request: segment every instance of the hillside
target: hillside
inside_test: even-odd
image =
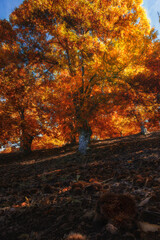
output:
[[[0,154],[0,224],[1,228],[0,235],[0,240],[16,240],[20,239],[29,240],[57,240],[64,239],[71,232],[76,232],[87,235],[87,239],[94,240],[139,240],[156,240],[160,239],[160,140],[160,131],[151,133],[146,136],[136,135],[120,138],[91,142],[87,155],[84,158],[77,153],[78,146],[65,146],[61,148],[35,151],[30,156],[24,156],[20,153],[4,154]],[[128,223],[121,224],[121,226],[114,224],[107,225],[106,221],[95,221],[97,202],[100,196],[105,191],[118,194],[131,194],[136,204],[137,214],[132,225],[127,225]]]

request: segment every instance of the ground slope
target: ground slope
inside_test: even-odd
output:
[[[93,221],[97,202],[101,194],[106,191],[116,193],[128,193],[132,195],[135,200],[138,209],[137,222],[146,222],[155,226],[160,226],[160,132],[151,133],[146,136],[136,135],[120,138],[92,142],[86,156],[82,158],[77,152],[77,146],[66,146],[58,149],[35,151],[29,156],[25,156],[16,153],[12,154],[0,154],[0,224],[1,228],[0,235],[0,240],[16,240],[20,239],[31,240],[59,240],[64,238],[70,232],[78,232],[87,235],[88,239],[95,240],[125,240],[129,239],[152,240],[160,239],[160,231],[147,232],[137,225],[130,229],[124,228],[113,234],[106,227],[106,223],[100,224]]]

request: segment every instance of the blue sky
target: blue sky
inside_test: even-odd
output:
[[[157,12],[159,12],[160,15],[160,0],[143,0],[143,4],[142,6],[146,9],[147,15],[150,20],[151,26],[154,27],[155,27],[156,31],[157,29],[159,33],[158,37],[160,38],[160,25],[158,16]]]
[[[143,0],[143,6],[146,10],[147,11],[147,15],[151,22],[151,26],[154,27],[155,27],[155,29],[159,31],[159,39],[160,37],[160,25],[158,16],[157,11],[160,13],[160,0]],[[4,18],[8,19],[9,15],[14,9],[14,8],[19,6],[23,1],[24,0],[0,0],[0,19],[4,19]]]

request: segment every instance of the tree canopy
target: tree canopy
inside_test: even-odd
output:
[[[9,22],[5,20],[0,22],[0,43],[1,47],[0,54],[1,63],[0,67],[1,101],[0,115],[2,119],[1,130],[2,128],[1,143],[9,140],[20,141],[22,149],[31,149],[31,143],[41,136],[46,140],[45,136],[49,136],[56,141],[67,142],[75,142],[83,129],[88,133],[91,129],[94,137],[103,138],[129,134],[138,132],[144,120],[150,120],[150,128],[155,127],[155,119],[157,119],[157,98],[159,91],[159,43],[156,39],[156,33],[151,28],[141,0],[78,0],[74,1],[68,0],[55,1],[51,0],[24,0],[22,4],[11,14]]]

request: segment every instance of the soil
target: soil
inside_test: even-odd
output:
[[[67,145],[63,147],[47,150],[40,150],[32,152],[30,155],[26,156],[20,153],[0,154],[0,240],[56,240],[65,239],[68,234],[72,232],[79,233],[87,236],[88,240],[160,240],[160,131],[148,134],[145,136],[139,135],[135,135],[119,138],[100,141],[92,141],[88,150],[86,156],[82,156],[77,152],[78,146]],[[120,226],[114,222],[114,215],[105,221],[97,220],[97,203],[102,195],[106,193],[130,195],[134,200],[136,207],[137,214],[130,226],[125,223]]]

